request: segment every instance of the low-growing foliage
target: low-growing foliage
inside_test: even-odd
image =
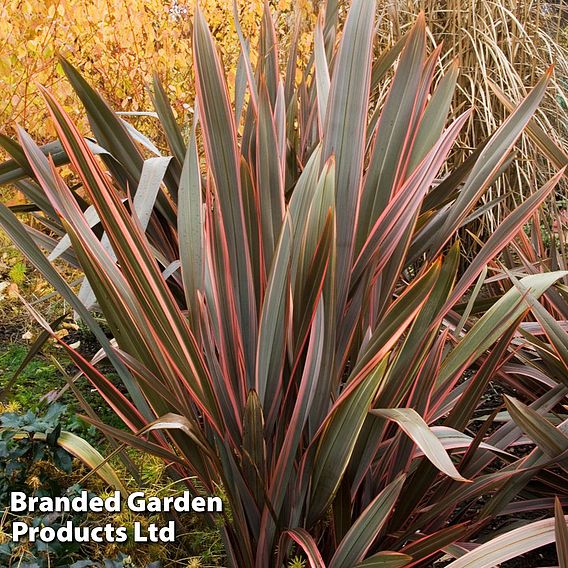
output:
[[[63,59],[61,65],[85,109],[96,141],[84,137],[52,93],[42,89],[59,140],[41,149],[22,128],[17,140],[1,140],[14,159],[0,167],[0,180],[18,183],[45,232],[21,224],[12,210],[0,204],[0,222],[7,233],[95,334],[103,350],[90,362],[60,339],[70,358],[127,427],[125,431],[103,423],[84,400],[86,417],[111,439],[161,457],[195,494],[222,492],[227,502],[220,527],[228,566],[261,568],[303,562],[314,568],[429,565],[446,551],[457,557],[453,566],[471,565],[467,554],[460,556],[494,519],[537,509],[549,511],[549,518],[524,528],[522,535],[537,547],[541,529],[549,540],[564,519],[552,496],[567,497],[558,468],[564,468],[566,375],[565,289],[567,273],[556,258],[549,266],[508,261],[525,227],[565,173],[559,169],[504,219],[460,272],[460,230],[484,211],[480,200],[503,169],[546,92],[551,72],[547,71],[482,146],[438,179],[472,109],[449,112],[459,71],[455,61],[439,81],[432,80],[442,49],[428,53],[423,13],[400,43],[374,58],[375,1],[353,0],[343,26],[338,2],[329,0],[315,30],[313,58],[301,65],[293,42],[283,70],[272,15],[265,11],[254,65],[240,28],[243,52],[229,88],[213,37],[199,8],[194,15],[192,49],[196,80],[193,122],[186,137],[176,122],[162,85],[154,78],[153,99],[171,155],[163,156],[148,140],[129,129],[73,66]],[[490,558],[508,558],[528,549],[512,530],[506,538],[483,545]],[[76,294],[51,264],[59,256],[86,274]],[[124,383],[117,389],[98,367],[104,352]],[[512,395],[479,412],[490,384]],[[71,187],[57,168],[70,163],[76,179]],[[103,331],[89,308],[103,315],[113,340]],[[50,333],[50,325],[29,305],[36,320]],[[373,91],[379,84],[384,94],[376,106]]]
[[[92,443],[100,442],[101,434],[96,428],[86,422],[77,414],[78,404],[74,394],[67,388],[62,377],[61,369],[72,367],[71,361],[54,339],[47,346],[43,346],[41,357],[37,356],[30,358],[30,347],[21,343],[5,343],[0,350],[0,401],[13,404],[16,408],[30,410],[37,412],[44,408],[49,400],[56,400],[64,404],[67,410],[62,419],[63,428],[80,436]],[[75,383],[80,393],[93,407],[103,420],[119,427],[121,422],[93,390],[86,379],[80,379]],[[59,338],[66,338],[67,343],[72,343],[64,328],[58,330]],[[117,377],[108,372],[108,378],[118,384]],[[88,339],[88,333],[82,335]]]
[[[61,420],[66,408],[58,404],[51,404],[43,414],[30,411],[23,413],[5,411],[0,414],[0,505],[4,511],[8,510],[11,491],[21,491],[34,496],[77,496],[83,488],[74,483],[70,483],[73,455],[81,456],[92,467],[102,462],[101,456],[85,442],[68,432],[62,432]],[[1,528],[3,536],[0,546],[0,562],[6,566],[18,563],[41,568],[48,566],[70,566],[76,559],[81,546],[78,542],[28,543],[16,543],[8,537],[12,521],[20,516],[13,513],[3,516]],[[69,520],[77,526],[85,521],[86,515],[42,514],[28,515],[25,522],[32,526],[49,526],[56,529]],[[107,482],[111,481],[112,471],[107,464],[103,475]],[[121,482],[115,477],[118,487]]]
[[[135,521],[145,527],[149,522],[166,523],[162,515],[134,513],[125,508],[119,513],[103,515],[92,513],[57,514],[36,512],[27,514],[17,513],[5,514],[0,525],[0,563],[4,566],[22,565],[31,568],[42,568],[53,566],[116,568],[160,568],[161,563],[186,558],[189,552],[196,554],[194,558],[197,566],[218,566],[222,556],[222,547],[219,531],[209,528],[201,522],[197,514],[180,522],[178,540],[175,545],[151,544],[143,547],[132,541],[122,545],[108,543],[84,542],[14,542],[11,537],[13,520],[23,521],[33,527],[48,526],[56,530],[70,520],[77,527],[92,528],[109,523],[113,526],[123,526],[132,533]],[[73,449],[74,454],[84,443],[77,446],[77,438],[68,432],[69,413],[64,405],[51,404],[42,410],[22,412],[14,404],[1,407],[0,420],[0,507],[8,511],[11,491],[23,491],[26,495],[39,497],[78,496],[86,488],[91,495],[107,496],[102,481],[86,475],[88,471],[76,461],[72,472],[73,455],[64,448]],[[147,496],[178,495],[180,486],[163,475],[164,465],[152,457],[134,455]],[[128,489],[139,490],[134,481],[129,479]],[[148,558],[156,560],[149,563]]]
[[[30,409],[36,407],[43,395],[57,387],[61,380],[57,369],[52,363],[35,357],[23,371],[18,382],[22,386],[12,393],[10,400],[16,402],[22,408]],[[0,352],[0,371],[2,378],[0,386],[4,387],[24,360],[28,351],[28,347],[20,344],[5,344]]]

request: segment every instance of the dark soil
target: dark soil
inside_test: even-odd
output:
[[[81,355],[87,359],[91,359],[101,348],[100,344],[94,335],[89,331],[80,329],[75,331],[71,331],[65,338],[65,342],[69,344],[79,341],[81,342],[78,350]]]
[[[21,336],[23,332],[21,326],[17,324],[4,323],[0,323],[0,343],[16,342],[21,340]]]

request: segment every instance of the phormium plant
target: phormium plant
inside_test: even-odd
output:
[[[126,386],[119,390],[90,362],[68,347],[71,358],[131,431],[115,429],[91,418],[109,437],[162,457],[193,492],[222,492],[228,502],[222,529],[228,564],[235,567],[281,567],[298,554],[316,568],[428,565],[445,550],[457,558],[450,566],[489,566],[555,539],[555,517],[517,529],[466,554],[466,543],[499,516],[554,507],[553,495],[566,496],[557,472],[568,444],[564,425],[541,416],[561,409],[566,396],[566,331],[538,300],[566,293],[554,285],[568,273],[518,269],[509,276],[498,259],[563,176],[563,169],[509,214],[461,274],[458,230],[478,213],[478,201],[500,172],[545,92],[550,70],[492,136],[459,167],[437,178],[470,110],[446,122],[458,72],[457,61],[435,86],[432,80],[441,49],[427,54],[425,17],[421,16],[404,40],[378,58],[373,57],[375,1],[353,0],[343,29],[338,33],[338,3],[330,0],[315,32],[313,58],[306,69],[298,70],[294,43],[282,77],[272,20],[266,9],[254,68],[244,39],[231,102],[224,71],[203,15],[197,9],[192,27],[197,99],[189,141],[183,137],[157,78],[152,96],[172,156],[144,157],[161,151],[126,125],[66,60],[61,62],[87,113],[95,139],[84,138],[48,90],[43,92],[60,140],[40,149],[21,128],[18,141],[1,140],[14,159],[0,167],[0,182],[15,182],[30,200],[35,217],[48,231],[22,225],[8,208],[0,205],[0,221],[6,232],[92,329]],[[519,400],[507,398],[507,413],[477,412],[490,381],[512,389],[524,384]],[[84,270],[85,281],[77,296],[49,262],[59,256]],[[88,309],[94,306],[104,317],[114,339],[109,341]],[[69,162],[78,179],[70,188],[56,168]],[[489,266],[498,268],[498,282],[479,295]],[[538,327],[539,344],[523,342],[527,324]],[[520,457],[509,450],[520,442],[533,448]],[[386,97],[374,97],[382,82],[389,81]],[[556,506],[556,527],[565,526],[560,504]],[[531,310],[543,324],[525,321]],[[566,538],[558,537],[559,550],[566,550]],[[557,366],[541,365],[544,354]]]

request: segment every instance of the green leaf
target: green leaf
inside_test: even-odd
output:
[[[285,539],[289,538],[296,542],[301,548],[306,555],[310,568],[326,568],[325,564],[316,543],[311,535],[304,529],[300,528],[284,530],[280,538],[279,548],[280,551],[284,549]],[[282,562],[281,561],[276,564],[281,566]]]
[[[347,297],[354,245],[354,235],[362,177],[365,148],[365,137],[372,54],[372,41],[375,13],[375,0],[354,0],[349,11],[331,79],[323,141],[322,167],[333,154],[336,164],[336,194],[337,272],[342,277],[336,282],[337,318],[342,314]]]
[[[321,369],[323,354],[324,326],[323,301],[319,302],[313,323],[306,355],[306,360],[292,415],[285,429],[284,439],[273,471],[272,480],[269,490],[269,497],[275,517],[279,518],[284,504],[286,504],[285,498],[288,491],[295,486],[294,482],[297,478],[295,457],[298,451],[305,425],[311,415],[311,411],[321,379]],[[259,550],[266,550],[272,543],[276,527],[270,511],[265,508],[262,521],[259,544]]]
[[[545,454],[552,458],[555,458],[564,453],[568,448],[568,437],[537,412],[512,397],[505,395],[504,397],[506,406],[513,420],[539,447]],[[568,465],[564,460],[560,465],[566,470]]]
[[[512,211],[491,235],[480,251],[470,263],[452,293],[446,304],[447,309],[460,299],[467,289],[490,260],[496,257],[515,236],[555,187],[564,174],[564,169],[557,173],[537,191],[528,198],[518,207]]]
[[[257,503],[261,504],[264,496],[264,489],[263,484],[266,477],[266,465],[265,446],[263,433],[264,429],[264,424],[262,408],[257,393],[252,389],[248,396],[243,419],[243,454],[242,461],[243,475],[247,481],[250,488],[256,499]]]
[[[374,224],[364,242],[354,264],[352,278],[353,283],[357,282],[367,267],[371,264],[373,272],[382,270],[390,257],[400,244],[405,233],[410,230],[415,222],[415,215],[419,209],[422,201],[436,174],[442,165],[469,114],[465,113],[456,119],[436,142],[428,154],[406,181],[397,193],[387,203]],[[379,259],[376,263],[370,263],[377,255]]]
[[[420,120],[418,131],[414,140],[407,171],[412,172],[414,169],[433,146],[441,134],[443,129],[454,94],[457,80],[459,73],[459,62],[456,58],[450,65],[434,91],[428,103]]]
[[[198,296],[198,291],[204,291],[204,264],[205,260],[204,239],[204,216],[202,198],[202,188],[195,128],[197,120],[195,116],[194,126],[191,133],[181,174],[178,198],[178,227],[181,270],[186,302],[194,325],[199,321]]]
[[[293,299],[293,325],[292,332],[294,357],[301,350],[308,332],[324,284],[324,280],[331,264],[330,258],[333,254],[334,236],[334,209],[335,165],[334,160],[330,159],[324,168],[321,174],[311,201],[307,207],[307,213],[302,214],[300,221],[306,223],[302,226],[298,224],[294,227],[295,235],[292,257],[291,271]]]
[[[359,516],[339,544],[329,564],[329,568],[350,568],[361,561],[387,521],[388,517],[396,503],[405,481],[405,475],[400,475],[383,489]]]
[[[170,104],[165,91],[157,74],[153,73],[153,92],[151,93],[153,103],[165,133],[168,145],[173,155],[181,166],[184,162],[184,157],[186,153],[185,143],[180,130],[177,124]]]
[[[267,268],[271,266],[275,248],[282,225],[285,207],[284,200],[284,175],[279,157],[277,132],[268,91],[266,85],[262,82],[260,90],[259,106],[256,127],[256,183],[259,188],[258,195],[262,236],[261,240],[264,257],[264,263]]]
[[[89,85],[77,70],[65,59],[61,57],[60,63],[72,86],[86,109],[91,127],[99,144],[114,156],[125,169],[132,191],[136,187],[141,173],[144,159],[140,151],[134,143],[122,121],[95,90]],[[114,172],[121,176],[115,168]]]
[[[361,213],[358,225],[357,246],[361,248],[375,223],[394,193],[398,179],[402,173],[401,164],[409,138],[408,132],[416,112],[416,103],[426,52],[424,14],[420,14],[404,45],[398,66],[377,126],[378,134],[372,151],[361,198]]]
[[[172,157],[154,157],[144,161],[138,185],[133,200],[133,205],[142,228],[146,230],[163,180]]]
[[[367,342],[363,345],[355,365],[349,377],[349,383],[359,378],[383,356],[395,344],[406,329],[419,315],[422,308],[426,305],[440,274],[441,260],[432,265],[424,275],[414,280],[390,307],[381,320],[381,325],[377,327]]]
[[[387,365],[386,356],[369,375],[336,407],[326,425],[318,445],[313,471],[311,475],[311,485],[310,508],[308,512],[308,527],[320,518],[329,506],[338,488],[346,468],[365,418],[371,403],[374,398],[384,376]]]
[[[320,18],[317,24],[315,32],[315,64],[319,122],[322,128],[325,120],[331,80],[328,66],[323,35],[322,22]]]
[[[491,182],[494,175],[499,169],[524,128],[536,110],[545,93],[552,72],[551,68],[531,91],[518,107],[495,132],[480,154],[456,200],[450,210],[440,230],[434,235],[432,245],[432,257],[436,256],[456,229],[467,216],[475,204]]]
[[[269,3],[264,1],[264,8],[261,22],[259,42],[258,46],[257,75],[261,81],[264,80],[268,89],[271,104],[274,105],[276,100],[279,78],[279,64],[278,60],[279,56],[276,34]]]
[[[451,525],[429,535],[421,537],[402,548],[401,552],[409,556],[416,562],[427,558],[448,546],[460,540],[467,534],[468,526],[466,523]]]
[[[62,431],[57,439],[57,443],[68,452],[89,467],[96,470],[96,473],[109,485],[118,490],[125,495],[129,493],[113,468],[106,461],[100,453],[90,444],[82,438],[71,432]],[[34,437],[40,439],[47,439],[46,435],[42,433],[36,433]]]
[[[280,387],[286,351],[286,330],[282,323],[287,320],[289,291],[289,274],[292,232],[288,215],[283,225],[273,263],[262,308],[259,328],[256,364],[256,389],[263,408],[270,414],[271,409],[278,406],[282,392]]]
[[[243,339],[233,336],[233,344],[243,344],[246,370],[251,378],[254,365],[257,325],[256,304],[245,217],[240,175],[240,165],[235,122],[222,66],[210,32],[200,9],[196,6],[193,33],[194,59],[200,115],[209,167],[214,180],[222,222],[223,239],[226,247],[223,260],[229,273],[223,276],[229,280],[226,284],[226,293],[232,295],[237,315],[238,329],[233,329],[233,335],[242,333]],[[231,322],[232,316],[228,311],[224,318]],[[228,297],[223,304],[230,304]]]
[[[501,335],[527,308],[523,295],[517,288],[512,288],[491,307],[472,327],[469,331],[448,355],[442,365],[438,379],[437,384],[440,385],[453,376],[469,362],[475,359],[498,339]],[[541,274],[537,274],[524,277],[521,281],[522,285],[538,298],[551,286],[568,272],[552,272]]]
[[[568,163],[568,156],[558,144],[540,127],[535,119],[531,118],[527,125],[527,132],[530,138],[534,140],[539,147],[557,168],[564,168]],[[500,101],[509,112],[513,112],[515,106],[494,82],[488,79],[487,82]]]
[[[382,551],[377,553],[356,565],[355,568],[401,568],[412,562],[412,556],[398,552]]]
[[[544,306],[529,294],[527,300],[535,317],[541,325],[544,331],[560,360],[563,364],[566,370],[568,370],[568,334]],[[520,287],[520,283],[516,280],[515,284]]]

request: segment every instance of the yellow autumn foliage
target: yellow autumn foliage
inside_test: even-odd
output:
[[[57,53],[65,56],[81,70],[87,80],[106,97],[115,110],[130,111],[153,110],[147,88],[154,70],[158,73],[166,89],[179,121],[183,122],[194,95],[192,90],[191,15],[194,0],[3,0],[0,5],[0,131],[11,136],[16,122],[25,127],[38,141],[45,142],[55,137],[44,103],[36,84],[47,86],[77,121],[85,127],[83,112],[57,61]],[[233,0],[201,0],[200,4],[216,39],[226,67],[234,73],[240,49],[232,18]],[[270,5],[281,40],[285,44],[290,37],[283,32],[292,28],[297,16],[306,26],[300,42],[300,53],[307,53],[311,36],[308,32],[315,17],[313,3],[308,0],[271,0]],[[238,1],[239,17],[244,34],[255,46],[264,4],[263,0]],[[152,132],[151,119],[146,119],[146,124],[136,124],[141,130]]]

